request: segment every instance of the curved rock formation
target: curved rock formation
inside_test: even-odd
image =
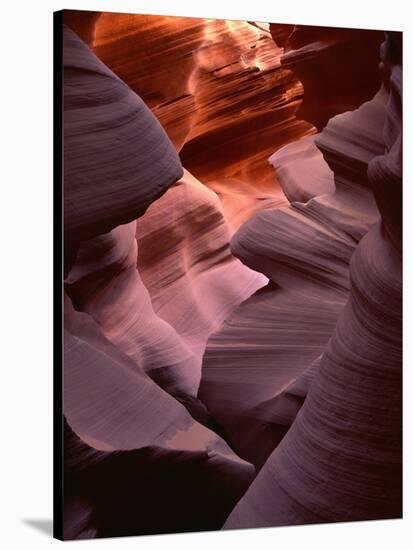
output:
[[[217,192],[222,199],[229,224],[234,231],[257,210],[283,205],[287,202],[267,161],[274,149],[303,136],[312,134],[316,131],[310,124],[296,119],[295,113],[301,100],[302,88],[300,83],[290,71],[283,70],[280,65],[281,50],[271,39],[269,33],[242,22],[214,21],[207,29],[205,44],[198,52],[199,72],[195,95],[198,108],[192,129],[181,151],[182,162],[194,175]]]
[[[297,112],[297,117],[313,123],[320,131],[331,117],[348,110],[352,110],[371,98],[380,87],[380,74],[378,69],[379,57],[379,46],[383,39],[383,32],[357,29],[318,27],[296,25],[287,38],[280,32],[279,25],[270,24],[270,29],[275,41],[279,40],[283,41],[284,53],[280,60],[283,67],[291,69],[300,80],[304,88],[304,100]]]
[[[194,355],[169,324],[158,317],[153,310],[150,296],[141,279],[137,267],[136,221],[129,224],[119,226],[110,232],[83,243],[80,247],[76,261],[66,280],[67,288],[78,310],[88,313],[95,319],[103,333],[116,347],[126,353],[129,357],[164,389],[175,396],[186,395],[195,396],[199,385],[200,369]]]
[[[120,14],[67,13],[64,18],[84,40],[64,28],[64,186],[65,304],[64,308],[65,538],[80,538],[399,517],[401,506],[401,49],[398,33],[389,35],[383,48],[382,89],[365,104],[377,89],[379,71],[375,63],[378,32],[242,22]],[[304,122],[296,117],[304,85]],[[347,57],[350,50],[361,52],[357,59]]]
[[[314,132],[310,124],[296,120],[294,114],[300,102],[302,91],[301,85],[291,73],[280,68],[280,58],[282,51],[273,41],[268,33],[253,27],[244,22],[215,20],[207,28],[205,42],[198,53],[199,72],[196,90],[197,114],[192,130],[180,154],[184,165],[200,179],[207,182],[232,176],[246,183],[253,183],[257,189],[265,189],[265,185],[274,185],[274,175],[267,163],[268,156],[277,146]]]
[[[213,335],[208,342],[203,362],[203,374],[199,395],[225,432],[230,442],[240,455],[260,466],[289,429],[298,409],[290,404],[289,389],[323,351],[333,331],[338,316],[345,303],[349,289],[348,266],[357,243],[379,217],[366,177],[368,161],[383,151],[382,133],[386,94],[383,90],[372,100],[355,111],[334,117],[315,141],[320,152],[316,154],[311,143],[295,143],[297,152],[310,149],[310,155],[302,155],[299,168],[290,168],[290,157],[282,149],[272,157],[271,163],[287,168],[280,174],[280,184],[286,184],[286,194],[295,200],[305,197],[313,187],[327,193],[313,198],[306,203],[293,202],[290,206],[258,213],[242,225],[231,241],[232,253],[253,269],[263,273],[272,281],[266,290],[259,291],[227,318],[222,329]],[[328,162],[330,170],[322,158],[321,153]]]
[[[252,480],[254,473],[253,467],[239,459],[217,435],[193,420],[183,406],[153,383],[130,359],[104,337],[99,327],[88,314],[74,312],[67,299],[65,304],[64,407],[66,417],[77,438],[75,454],[70,444],[65,444],[65,470],[67,477],[74,477],[65,493],[65,523],[71,538],[81,538],[94,530],[97,536],[155,533],[182,530],[219,528],[234,505]],[[181,510],[182,516],[172,526],[176,507]],[[214,509],[205,514],[204,504]],[[155,521],[156,499],[160,500]],[[199,494],[207,499],[199,505]]]
[[[330,117],[345,110],[354,108],[373,95],[379,85],[379,73],[375,61],[382,32],[270,24],[275,45],[268,30],[255,23],[112,13],[104,13],[97,20],[93,13],[82,20],[76,11],[68,11],[65,17],[70,24],[90,41],[91,25],[95,24],[93,44],[95,52],[116,74],[136,91],[152,109],[181,153],[184,165],[200,180],[218,193],[222,199],[227,219],[233,232],[256,211],[284,205],[286,200],[266,160],[274,150],[301,137],[315,133],[310,123],[296,119],[295,113],[301,102],[302,86],[296,77],[300,78],[306,89],[305,109],[299,116],[321,128]],[[327,77],[335,66],[334,78]],[[353,57],[354,48],[359,54]]]
[[[80,37],[88,46],[92,48],[95,38],[95,29],[96,23],[101,14],[101,12],[77,10],[64,10],[64,23]]]
[[[284,49],[288,43],[288,39],[294,30],[296,26],[293,24],[287,24],[269,23],[269,30],[271,34],[273,39],[278,46]]]
[[[322,154],[315,144],[315,136],[309,136],[296,141],[276,151],[268,160],[276,172],[278,181],[279,181],[283,191],[290,203],[296,202],[300,202],[304,203],[314,197],[326,194],[332,193],[335,188],[332,173],[328,166],[323,160]]]
[[[181,17],[170,17],[147,15],[111,13],[103,13],[96,25],[94,47],[95,53],[152,108],[178,150],[182,147],[191,128],[196,108],[193,79],[197,68],[196,52],[203,42],[205,30],[205,20]]]
[[[213,457],[206,451],[188,449],[184,452],[179,449],[156,445],[145,446],[135,450],[117,451],[96,448],[87,444],[77,436],[65,420],[65,478],[66,498],[65,515],[68,519],[65,529],[65,539],[137,535],[195,531],[215,529],[222,524],[238,497],[242,495],[251,473],[247,469],[240,475],[242,467],[225,460],[219,453]]]
[[[77,308],[90,314],[99,325],[103,333],[112,343],[126,354],[165,390],[184,402],[197,395],[201,374],[201,362],[207,338],[220,326],[227,315],[244,300],[267,282],[265,276],[253,272],[232,256],[229,245],[229,234],[218,197],[211,191],[187,173],[148,209],[144,217],[81,244],[74,264],[65,281],[69,293]],[[208,302],[202,298],[208,294]]]
[[[173,327],[197,359],[197,365],[193,372],[197,378],[197,390],[200,380],[202,356],[208,336],[220,327],[225,318],[244,300],[268,282],[266,277],[250,270],[230,253],[230,235],[219,198],[213,192],[185,171],[182,179],[168,190],[163,197],[153,203],[144,216],[137,221],[137,237],[139,249],[138,266],[142,279],[149,292],[154,309],[158,315]]]
[[[287,202],[267,161],[274,148],[314,132],[314,128],[308,123],[296,120],[294,114],[301,100],[302,88],[294,75],[280,67],[281,49],[274,43],[268,30],[242,21],[229,21],[106,13],[100,17],[95,26],[94,51],[104,62],[142,97],[156,115],[181,154],[183,163],[194,176],[217,192],[222,199],[227,220],[233,231],[254,212],[264,208],[279,206]]]
[[[64,233],[66,247],[75,249],[79,242],[111,230],[114,226],[132,221],[144,213],[149,204],[163,193],[168,187],[182,176],[182,168],[177,154],[156,118],[134,92],[107,68],[69,28],[64,28]]]
[[[136,270],[136,220],[151,202],[182,176],[182,167],[170,141],[155,118],[139,97],[105,67],[71,30],[64,28],[65,181],[65,247],[69,248],[66,284],[76,307],[86,310],[77,312],[65,294],[64,377],[64,413],[71,429],[65,446],[66,474],[72,481],[65,493],[65,524],[67,536],[73,538],[182,530],[219,528],[254,476],[254,467],[238,458],[220,437],[194,420],[184,407],[149,377],[145,371],[174,394],[194,393],[192,355],[172,327],[153,313],[149,296]],[[139,507],[131,509],[129,504],[137,499],[138,487],[142,492]],[[200,492],[204,497],[209,514],[198,502]],[[178,519],[172,508],[182,509],[183,516]],[[153,515],[159,498],[157,523]]]
[[[398,51],[400,36],[388,36],[384,48],[384,62],[391,68],[390,93],[386,109],[387,115],[383,133],[385,152],[369,162],[368,177],[380,210],[381,222],[373,226],[361,241],[352,257],[350,271],[351,289],[349,299],[339,319],[333,335],[321,360],[305,401],[290,430],[269,458],[249,489],[225,523],[226,528],[252,527],[391,518],[400,518],[402,505],[401,492],[401,379],[402,311],[401,288],[401,61],[393,52]]]

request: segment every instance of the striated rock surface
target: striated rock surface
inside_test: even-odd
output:
[[[382,39],[381,32],[274,24],[269,25],[240,21],[229,21],[106,13],[96,23],[94,45],[95,52],[108,66],[136,91],[152,109],[181,153],[183,164],[194,176],[217,192],[222,200],[227,219],[233,232],[256,211],[286,205],[285,197],[267,160],[274,150],[298,139],[316,133],[312,123],[320,129],[333,115],[356,107],[371,97],[379,89],[378,46]],[[300,108],[304,84],[305,91],[305,107]],[[299,107],[299,120],[295,118]]]
[[[291,406],[290,387],[322,353],[334,329],[337,318],[345,303],[349,289],[348,266],[358,241],[379,218],[371,190],[367,186],[367,166],[369,161],[384,150],[382,135],[386,94],[383,90],[372,100],[355,111],[334,117],[315,141],[320,152],[316,155],[313,143],[295,143],[297,151],[310,151],[309,155],[302,154],[299,168],[290,167],[290,158],[282,149],[272,157],[271,162],[283,166],[280,182],[286,185],[286,194],[296,200],[305,196],[309,189],[319,189],[325,193],[304,203],[294,201],[290,206],[258,213],[242,225],[231,241],[232,252],[252,269],[264,273],[271,281],[270,285],[253,296],[230,315],[221,329],[209,339],[203,361],[203,374],[199,395],[222,427],[234,448],[245,458],[260,466],[289,429],[299,407]],[[321,158],[321,151],[329,165]]]
[[[178,150],[182,147],[191,128],[196,108],[194,93],[197,65],[196,52],[204,41],[205,19],[132,14],[103,13],[97,22],[95,31],[94,52],[152,108]]]
[[[218,197],[211,191],[186,172],[183,179],[175,184],[149,208],[145,216],[81,244],[74,264],[65,282],[69,293],[77,308],[90,314],[96,321],[107,338],[127,355],[164,389],[182,401],[196,396],[200,382],[202,356],[208,336],[221,325],[226,316],[246,298],[267,282],[265,276],[253,272],[232,256],[229,244],[229,234]]]
[[[288,36],[280,36],[279,25],[270,24],[270,29],[275,41],[282,39],[284,51],[281,61],[283,67],[291,69],[300,80],[304,88],[304,100],[297,113],[298,117],[313,123],[320,131],[332,116],[348,110],[352,110],[371,98],[380,88],[379,57],[379,46],[383,39],[383,32],[358,29],[335,28],[295,25]]]
[[[377,68],[378,46],[383,37],[381,32],[274,24],[267,26],[253,22],[213,20],[111,13],[104,13],[97,19],[91,14],[86,21],[79,21],[78,12],[68,11],[66,18],[84,35],[91,35],[90,26],[94,20],[94,50],[102,60],[143,98],[159,119],[180,153],[184,164],[197,178],[217,192],[222,199],[227,220],[234,231],[256,211],[286,204],[285,198],[267,161],[272,152],[285,144],[314,133],[314,127],[303,120],[297,120],[295,114],[302,101],[302,82],[306,89],[305,110],[300,109],[299,117],[321,128],[332,115],[353,108],[372,96],[379,86],[379,72]],[[354,49],[359,51],[355,58]]]
[[[252,466],[240,460],[216,434],[194,421],[182,405],[158,387],[122,352],[107,340],[98,326],[88,314],[75,312],[67,299],[65,303],[64,408],[67,420],[76,435],[74,451],[71,441],[65,443],[65,475],[74,478],[65,494],[65,524],[71,538],[89,537],[91,528],[97,536],[158,533],[183,530],[219,528],[234,505],[252,480],[254,473]],[[182,515],[175,523],[171,524],[176,517],[175,509],[179,509]],[[203,494],[203,504],[199,505],[199,494]],[[211,508],[206,515],[204,506]],[[157,510],[157,519],[152,515]]]
[[[295,113],[301,100],[302,90],[301,84],[292,73],[281,68],[280,61],[282,51],[271,38],[270,33],[241,21],[223,21],[215,20],[208,25],[204,43],[197,56],[199,65],[198,82],[195,93],[198,109],[192,130],[181,152],[181,157],[185,166],[204,182],[226,178],[234,178],[253,185],[257,190],[268,191],[275,186],[274,175],[266,160],[277,147],[302,136],[314,133],[314,128],[306,122],[296,120]]]
[[[101,15],[101,12],[77,10],[64,10],[64,24],[77,34],[82,40],[85,43],[90,47],[92,47],[95,39],[95,27],[97,21]]]
[[[281,49],[274,43],[267,28],[243,21],[228,21],[110,13],[101,15],[95,27],[94,51],[107,65],[136,91],[152,109],[179,151],[184,165],[194,176],[219,194],[222,199],[227,220],[233,231],[254,212],[261,209],[285,204],[286,200],[267,161],[274,149],[300,137],[314,133],[314,128],[306,122],[296,120],[295,112],[301,100],[302,86],[294,75],[280,66]]]
[[[269,23],[268,27],[272,37],[275,43],[281,48],[285,48],[287,43],[288,43],[288,39],[294,30],[297,25],[290,24]]]
[[[182,167],[170,141],[155,118],[139,97],[105,67],[71,30],[64,28],[65,72],[65,216],[66,287],[64,314],[64,413],[66,418],[65,473],[71,484],[65,490],[65,531],[68,538],[207,529],[219,528],[254,476],[254,467],[238,458],[219,436],[194,420],[187,409],[207,423],[207,413],[195,397],[197,372],[193,368],[194,355],[174,329],[153,311],[151,300],[137,269],[136,220],[150,203],[181,177]],[[238,272],[251,273],[228,254],[225,259],[239,265]],[[186,408],[160,386],[184,401]],[[199,504],[199,494],[203,495],[203,504]]]
[[[297,202],[305,203],[312,198],[318,196],[331,193],[335,190],[333,174],[326,163],[323,160],[322,154],[315,144],[315,136],[310,136],[296,141],[276,151],[268,160],[276,172],[278,181],[279,181],[283,191],[290,203]]]
[[[219,197],[186,171],[183,178],[149,208],[146,214],[137,221],[137,237],[139,249],[138,266],[142,279],[150,295],[154,309],[158,315],[173,327],[197,359],[197,367],[192,369],[197,381],[196,390],[200,381],[202,357],[207,339],[211,333],[218,329],[232,310],[267,282],[266,277],[249,269],[233,256],[230,249],[230,236]]]
[[[178,396],[187,394],[195,397],[199,383],[199,366],[194,355],[169,324],[158,317],[154,312],[149,294],[140,277],[137,267],[136,221],[129,224],[120,226],[108,233],[81,244],[75,263],[66,280],[66,285],[77,309],[88,313],[95,319],[105,336],[119,349],[125,353],[141,368],[162,387],[171,394]]]
[[[145,211],[148,206],[182,175],[182,168],[177,154],[158,121],[138,96],[105,66],[67,26],[64,31],[64,227],[66,247],[76,249],[77,243],[108,231],[117,225],[134,220]]]
[[[379,32],[155,16],[68,11],[64,20],[80,37],[64,28],[64,199],[65,224],[64,389],[65,539],[400,517],[401,510],[401,42],[398,33],[390,33],[382,47],[383,66],[377,68]],[[380,71],[383,84],[377,95]]]
[[[401,365],[402,311],[401,288],[402,283],[401,260],[401,91],[400,35],[387,36],[383,51],[384,63],[391,69],[390,93],[387,103],[383,136],[385,152],[370,161],[367,175],[381,213],[381,221],[370,229],[358,245],[351,261],[350,272],[351,289],[349,298],[339,318],[333,335],[323,355],[305,401],[290,430],[269,458],[249,489],[225,523],[226,528],[252,527],[391,518],[400,518],[402,505],[401,490]]]

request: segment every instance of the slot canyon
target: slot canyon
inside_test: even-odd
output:
[[[397,518],[402,515],[402,260],[402,33],[299,25],[65,10],[63,31],[64,229],[64,538],[71,539]]]

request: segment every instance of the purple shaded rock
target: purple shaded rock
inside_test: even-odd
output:
[[[382,54],[391,74],[383,137],[386,153],[370,161],[368,174],[383,220],[371,228],[357,247],[351,261],[350,272],[351,289],[349,299],[337,323],[334,334],[320,361],[320,367],[312,383],[304,404],[290,430],[269,458],[249,489],[228,518],[224,528],[271,526],[340,521],[400,518],[402,509],[401,447],[402,365],[402,282],[400,243],[400,209],[388,209],[388,201],[393,205],[399,204],[401,189],[401,60],[387,55],[400,38],[397,34],[386,39]]]
[[[232,253],[251,268],[268,276],[271,282],[266,289],[258,292],[240,306],[225,322],[222,328],[209,339],[203,361],[203,374],[199,395],[222,427],[228,439],[240,455],[260,467],[288,430],[299,407],[297,400],[293,408],[285,392],[289,385],[300,378],[323,351],[333,333],[338,316],[345,304],[349,290],[349,262],[358,242],[379,218],[373,194],[367,183],[367,168],[370,160],[384,151],[383,133],[386,92],[384,91],[355,111],[336,116],[314,141],[321,152],[301,157],[302,166],[289,173],[288,186],[294,178],[295,196],[300,195],[300,189],[311,189],[313,177],[317,188],[321,174],[334,173],[334,181],[327,180],[321,194],[304,203],[296,201],[286,207],[260,212],[242,225],[231,241]],[[302,185],[300,178],[308,178]],[[309,162],[312,169],[305,169]]]
[[[171,185],[181,177],[183,172],[177,153],[156,118],[137,95],[101,62],[85,44],[68,28],[64,27],[64,226],[65,246],[74,246],[80,242],[109,231],[118,225],[132,221],[144,213],[147,207]]]

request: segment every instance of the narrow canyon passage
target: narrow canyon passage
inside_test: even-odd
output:
[[[124,14],[66,11],[64,32],[65,100],[65,330],[64,390],[67,538],[172,532],[391,517],[400,513],[399,469],[400,465],[400,236],[397,228],[400,197],[400,114],[397,110],[401,78],[398,33],[246,22]],[[313,483],[326,475],[332,484],[315,497]],[[367,418],[386,427],[369,440]],[[389,179],[394,182],[390,213],[385,200]],[[384,337],[383,317],[392,319],[393,332]],[[351,500],[362,490],[365,496],[356,507]],[[375,472],[364,471],[374,453]],[[347,485],[333,482],[340,471]],[[377,365],[380,354],[386,359],[381,371]],[[349,474],[361,463],[360,477]],[[376,367],[377,377],[371,381],[370,367]],[[360,307],[369,323],[360,321]],[[381,291],[383,304],[374,303]]]

